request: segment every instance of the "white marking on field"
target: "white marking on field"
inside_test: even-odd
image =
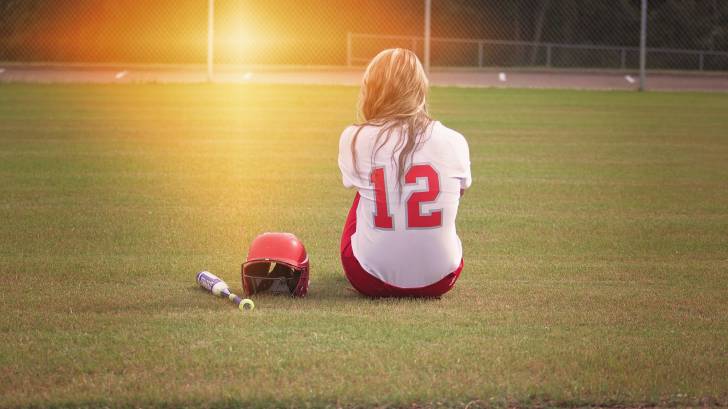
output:
[[[117,73],[116,72],[115,77],[117,79],[121,79],[125,77],[128,73],[128,71],[121,71]]]
[[[252,72],[246,72],[243,76],[243,80],[250,80],[252,78],[253,74]]]
[[[500,72],[498,76],[499,81],[501,82],[505,82],[507,81],[507,77],[505,72]]]
[[[624,77],[627,82],[631,84],[635,83],[635,79],[631,76],[629,75],[625,75],[625,77]]]
[[[3,74],[6,70],[4,68],[0,68],[0,74]]]

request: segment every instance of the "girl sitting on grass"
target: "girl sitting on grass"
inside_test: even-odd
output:
[[[464,136],[429,117],[427,109],[428,80],[420,62],[412,51],[397,48],[382,51],[370,62],[364,74],[359,97],[358,124],[347,127],[340,137],[338,161],[345,188],[356,188],[357,192],[345,223],[341,243],[341,258],[346,277],[357,291],[369,297],[439,297],[453,287],[463,268],[462,245],[456,231],[455,223],[460,197],[471,184],[469,149]]]

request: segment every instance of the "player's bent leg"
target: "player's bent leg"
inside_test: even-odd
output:
[[[391,296],[386,284],[381,281],[364,270],[354,256],[348,254],[342,256],[342,263],[344,266],[345,275],[353,287],[361,294],[370,297],[386,297]]]
[[[364,295],[372,297],[381,297],[388,296],[389,292],[385,284],[365,271],[353,254],[353,250],[351,244],[351,237],[356,231],[356,212],[361,195],[357,193],[345,222],[340,245],[342,266],[346,276],[353,287],[359,292]]]
[[[354,256],[351,243],[351,239],[356,230],[356,213],[360,197],[359,193],[357,193],[344,224],[341,240],[340,248],[341,262],[345,275],[355,289],[361,293],[363,293],[364,288],[357,278],[362,273],[363,269]]]
[[[356,213],[360,199],[359,193],[356,193],[354,200],[344,224],[341,240],[340,250],[343,256],[346,246],[351,247],[351,238],[356,231],[356,225],[357,221],[356,217]]]

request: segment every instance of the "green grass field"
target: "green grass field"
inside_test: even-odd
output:
[[[341,186],[336,160],[339,133],[354,120],[355,87],[232,85],[0,85],[0,406],[260,406],[429,406],[728,405],[728,95],[434,88],[430,105],[433,115],[469,138],[474,184],[461,203],[457,227],[465,248],[465,268],[456,288],[440,300],[367,300],[349,291],[338,259],[338,235],[354,194]],[[247,316],[196,287],[194,273],[208,268],[240,291],[239,266],[253,237],[263,231],[292,231],[305,242],[312,260],[311,291],[305,300],[258,296],[256,310]]]

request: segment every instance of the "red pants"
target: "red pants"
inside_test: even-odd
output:
[[[351,237],[356,231],[356,212],[360,198],[359,194],[357,193],[345,223],[341,241],[341,260],[347,278],[355,289],[363,295],[371,297],[438,297],[452,289],[463,268],[463,260],[456,270],[435,283],[424,287],[414,288],[401,288],[388,284],[373,276],[364,270],[354,255],[351,244]]]

